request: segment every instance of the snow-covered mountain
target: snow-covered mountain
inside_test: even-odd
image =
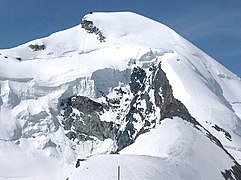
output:
[[[35,40],[11,49],[0,50],[0,179],[68,179],[72,180],[83,179],[90,180],[117,179],[117,166],[121,167],[121,179],[146,179],[186,179],[241,179],[241,79],[172,30],[164,25],[134,13],[126,12],[114,13],[91,13],[84,16],[79,25],[70,29],[55,33],[45,38]]]

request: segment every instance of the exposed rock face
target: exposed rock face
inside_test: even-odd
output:
[[[165,118],[171,118],[175,116],[179,117],[192,123],[195,125],[197,125],[196,119],[195,121],[193,117],[191,117],[191,116],[187,109],[180,101],[175,98],[174,98],[172,89],[171,85],[170,85],[165,73],[161,68],[161,63],[159,63],[158,67],[153,67],[153,81],[152,88],[154,89],[155,103],[160,109],[160,120],[164,119]]]
[[[103,35],[99,28],[98,28],[95,26],[94,25],[92,21],[89,21],[85,19],[82,19],[81,23],[81,27],[85,29],[88,33],[93,33],[97,35],[98,36],[98,40],[101,42],[105,42],[105,38],[106,39]]]
[[[80,96],[76,96],[66,99],[64,105],[64,119],[63,123],[64,129],[68,131],[67,136],[71,139],[76,139],[83,141],[90,139],[91,137],[95,137],[102,141],[105,139],[110,138],[116,141],[118,151],[131,144],[132,144],[139,135],[146,132],[151,128],[152,128],[164,118],[170,118],[177,116],[190,122],[196,125],[200,124],[193,118],[192,118],[188,111],[181,102],[174,98],[171,87],[165,73],[161,68],[160,64],[154,65],[150,69],[145,69],[137,66],[133,68],[131,74],[129,69],[122,72],[111,69],[105,69],[96,71],[91,78],[95,83],[95,90],[98,97],[103,96],[106,100],[105,104],[98,103],[86,97]],[[110,112],[114,113],[112,122],[101,121],[101,116],[106,112]],[[114,98],[108,97],[110,87],[117,96],[118,97]],[[117,88],[120,81],[126,88]],[[110,78],[110,80],[103,82],[105,78]],[[120,123],[112,123],[118,121]],[[123,106],[124,102],[127,105]]]
[[[95,137],[102,141],[105,139],[109,138],[114,140],[116,136],[118,127],[115,126],[113,122],[109,122],[101,121],[100,119],[100,115],[103,114],[105,109],[109,109],[106,106],[96,102],[86,97],[82,96],[74,96],[72,97],[67,99],[67,101],[63,104],[64,108],[64,120],[62,123],[64,127],[64,129],[68,131],[68,133],[66,134],[68,138],[73,140],[76,139],[83,141],[89,140]]]
[[[212,126],[213,128],[220,132],[224,133],[225,137],[230,141],[232,141],[232,137],[231,137],[230,133],[227,132],[227,131],[215,124],[215,126]]]
[[[40,45],[36,44],[32,44],[28,46],[30,48],[34,51],[40,51],[46,49],[46,46],[44,44]]]
[[[240,170],[239,165],[227,151],[223,147],[219,140],[208,131],[192,117],[185,106],[173,96],[173,91],[164,71],[161,69],[161,62],[155,65],[153,64],[149,69],[136,66],[132,69],[129,78],[129,83],[122,82],[121,87],[116,84],[111,84],[112,88],[112,96],[105,95],[106,91],[101,95],[106,98],[106,103],[99,103],[83,96],[75,96],[68,98],[63,101],[62,106],[64,111],[63,116],[64,118],[62,122],[63,126],[66,131],[66,135],[69,139],[83,141],[91,140],[94,138],[103,141],[108,138],[113,140],[116,144],[115,153],[132,144],[139,135],[148,131],[166,118],[172,118],[175,116],[179,117],[186,121],[190,122],[196,128],[201,131],[214,143],[224,150],[233,160],[236,166],[229,170],[224,170],[224,172],[219,172],[227,179],[231,177],[239,177]],[[111,113],[113,118],[110,123],[103,119],[105,113]],[[101,69],[97,74],[92,76],[95,82],[98,78],[98,73],[103,74]],[[125,73],[118,72],[119,80]],[[108,73],[114,70],[107,69]],[[99,85],[104,82],[98,81]],[[115,92],[115,98],[112,97]],[[116,85],[118,87],[112,87]]]
[[[226,180],[241,180],[241,167],[237,162],[235,163],[236,165],[231,167],[231,169],[227,170],[226,170],[223,172],[221,172],[223,176],[225,179]]]
[[[23,60],[19,57],[14,57],[18,60],[20,61]]]
[[[151,102],[147,87],[146,85],[147,81],[147,76],[145,70],[139,67],[134,67],[130,77],[129,87],[133,97],[130,102],[129,107],[130,107],[124,119],[125,123],[126,121],[126,126],[124,130],[119,131],[117,138],[118,151],[131,144],[132,144],[138,135],[147,131],[151,127],[155,126],[157,121],[157,120],[154,114],[155,112],[155,108],[153,102]],[[141,128],[137,128],[138,124],[141,124]]]
[[[125,120],[127,123],[125,130],[118,135],[117,142],[119,150],[129,145],[134,142],[138,135],[147,131],[156,125],[156,123],[161,123],[161,120],[165,118],[172,118],[175,116],[179,117],[193,124],[196,128],[202,127],[190,114],[185,106],[178,100],[173,96],[173,92],[165,73],[161,68],[161,63],[157,64],[159,65],[154,65],[148,70],[139,67],[135,67],[132,72],[130,77],[130,81],[129,85],[134,97],[130,103],[130,109],[126,116]],[[142,123],[142,129],[135,129],[135,124]],[[217,140],[208,131],[207,133],[213,141]],[[154,94],[154,100],[151,100],[150,94]],[[139,121],[134,117],[140,116]],[[151,74],[148,77],[147,74]],[[220,144],[218,140],[217,144]]]

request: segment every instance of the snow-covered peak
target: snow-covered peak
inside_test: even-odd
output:
[[[106,38],[111,40],[115,39],[116,40],[121,39],[121,41],[127,41],[132,42],[136,45],[141,45],[140,43],[147,43],[142,45],[146,47],[149,43],[153,43],[153,45],[160,43],[161,40],[167,40],[172,41],[175,37],[176,33],[171,29],[164,25],[148,18],[142,16],[138,14],[130,12],[110,12],[108,13],[92,13],[87,15],[82,19],[91,21],[101,30]],[[133,39],[136,37],[140,38],[139,42]]]
[[[176,162],[188,160],[181,165],[186,167],[178,170],[179,174],[173,174],[183,180],[182,171],[196,178],[217,177],[231,176],[232,169],[236,177],[240,169],[236,161],[240,162],[241,156],[241,98],[240,94],[241,84],[240,79],[227,69],[165,25],[134,13],[128,12],[117,12],[101,13],[89,13],[81,19],[80,25],[53,34],[48,37],[35,40],[11,49],[0,50],[0,145],[2,152],[1,157],[13,157],[21,162],[23,157],[30,157],[27,163],[28,171],[24,170],[20,163],[13,166],[11,162],[5,161],[0,161],[0,167],[4,167],[0,173],[4,177],[9,177],[13,172],[10,166],[19,171],[14,172],[14,177],[28,177],[50,179],[48,168],[42,166],[47,158],[48,165],[61,170],[51,174],[55,179],[61,175],[64,180],[73,170],[73,166],[78,158],[84,159],[90,156],[115,152],[127,153],[141,156],[145,155],[157,157],[157,161],[153,157],[146,162],[154,163],[155,169],[161,161],[168,169]],[[132,157],[131,161],[145,162],[147,157]],[[204,176],[199,175],[199,165],[206,168],[207,172]],[[213,156],[220,165],[215,167],[215,162],[205,164]],[[192,165],[191,160],[196,160],[192,169],[196,173],[190,174],[187,170]],[[95,158],[85,165],[102,162]],[[36,163],[42,173],[34,173]],[[208,147],[205,154],[199,149]],[[157,170],[157,178],[164,172]],[[76,175],[83,172],[84,165]],[[142,164],[136,168],[144,169]],[[8,153],[10,149],[14,149],[13,153]],[[129,158],[122,155],[117,158]],[[145,146],[143,150],[139,150],[141,146]],[[136,179],[141,179],[139,174]]]
[[[162,48],[168,50],[176,50],[176,48],[179,44],[183,46],[186,43],[190,44],[174,31],[168,27],[160,23],[140,15],[130,12],[110,12],[108,13],[91,13],[86,15],[82,18],[81,23],[85,20],[92,22],[94,27],[98,28],[98,31],[100,31],[106,39],[106,43],[99,43],[94,33],[87,33],[81,24],[75,27],[55,33],[46,38],[38,39],[8,50],[3,50],[2,54],[11,58],[17,58],[23,60],[28,60],[36,58],[51,58],[60,56],[64,56],[68,54],[73,54],[74,52],[83,53],[92,51],[101,47],[107,47],[111,45],[118,45],[139,46],[153,48]]]

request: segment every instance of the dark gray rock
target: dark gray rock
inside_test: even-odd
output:
[[[40,51],[46,49],[46,46],[44,44],[40,45],[36,44],[32,44],[28,46],[30,48],[34,51]]]
[[[99,28],[96,27],[96,25],[95,27],[92,21],[87,21],[89,20],[82,19],[81,23],[81,27],[85,29],[88,33],[93,33],[97,35],[98,36],[98,40],[101,42],[105,42],[106,36],[105,38]]]
[[[170,118],[175,117],[173,116],[179,117],[190,122],[196,126],[196,125],[200,125],[190,114],[185,106],[178,100],[173,96],[173,91],[168,79],[167,80],[166,74],[161,68],[161,63],[159,63],[158,67],[152,67],[153,75],[153,81],[152,88],[154,89],[155,105],[159,107],[160,109],[160,114],[161,120],[165,118]]]
[[[134,139],[132,138],[131,137],[128,133],[128,132],[127,128],[126,130],[122,131],[119,132],[117,138],[117,143],[118,147],[117,152],[130,145],[134,142]]]
[[[230,141],[232,141],[232,138],[229,132],[228,132],[222,128],[215,124],[215,126],[211,126],[219,132],[223,132],[226,138]]]
[[[214,136],[192,117],[188,110],[181,101],[177,100],[173,95],[173,91],[164,71],[162,69],[160,64],[151,66],[148,73],[142,67],[134,67],[129,77],[129,85],[130,92],[125,92],[121,87],[112,89],[115,91],[119,98],[109,98],[107,89],[118,85],[123,76],[122,72],[117,71],[117,75],[118,84],[114,82],[115,78],[103,85],[103,78],[105,81],[109,72],[111,74],[107,77],[115,76],[114,70],[108,69],[97,71],[92,77],[97,85],[97,87],[102,89],[101,95],[105,97],[107,104],[100,104],[86,97],[80,96],[74,96],[63,101],[64,113],[63,112],[64,120],[62,123],[65,129],[68,130],[67,136],[71,139],[77,139],[84,141],[95,137],[102,141],[107,138],[110,138],[116,141],[117,147],[116,151],[113,153],[117,153],[124,148],[132,144],[139,135],[149,131],[164,119],[167,118],[179,117],[184,120],[190,123],[197,129],[204,133],[204,135],[226,152],[233,161],[235,165],[232,169],[222,172],[223,176],[227,179],[234,175],[238,179],[240,171],[240,165],[235,160],[223,147],[219,140]],[[113,123],[115,119],[111,122],[100,121],[100,116],[106,111],[111,111],[122,116],[116,116],[116,119],[121,118],[123,119],[118,119],[125,124],[124,127]],[[124,96],[129,96],[126,100],[128,106],[125,110],[120,104]],[[152,101],[150,95],[150,91],[154,91],[154,100]],[[160,120],[155,117],[155,113],[160,113]],[[73,108],[79,110],[78,114],[74,113]],[[138,129],[134,127],[139,127],[140,123],[142,127]],[[102,82],[97,80],[102,78]],[[104,89],[106,85],[108,88]],[[151,74],[148,77],[147,74]]]
[[[110,138],[114,140],[116,136],[118,129],[118,125],[116,125],[112,122],[101,121],[100,119],[100,115],[105,111],[103,110],[109,110],[107,106],[96,102],[86,97],[82,96],[74,96],[63,102],[62,106],[64,106],[64,114],[63,112],[64,119],[62,122],[63,126],[65,130],[72,130],[67,133],[68,138],[73,140],[77,138],[77,139],[81,141],[85,141],[91,139],[91,137],[95,137],[102,141],[105,139]],[[73,108],[79,111],[79,114],[77,114],[73,113]]]
[[[146,76],[146,71],[139,67],[134,67],[134,68],[131,74],[130,79],[130,84],[129,82],[131,92],[134,94],[136,94],[140,91],[144,91],[145,87],[145,83],[144,82],[147,77]]]
[[[230,167],[232,168],[228,170],[226,170],[223,172],[221,172],[225,180],[241,180],[241,166],[236,162],[234,166]]]
[[[20,61],[23,60],[19,57],[14,57],[18,60]]]
[[[77,159],[77,161],[75,167],[78,168],[79,167],[81,162],[84,161],[86,161],[86,159]]]

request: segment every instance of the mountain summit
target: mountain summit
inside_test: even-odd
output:
[[[170,179],[184,180],[188,179],[213,180],[228,179],[241,180],[241,79],[172,30],[164,25],[135,13],[127,12],[114,12],[110,13],[91,13],[84,16],[78,26],[52,34],[48,37],[35,40],[11,49],[0,50],[0,179],[43,179],[76,180],[81,179],[88,180],[117,179],[117,167],[121,168],[121,179],[141,180]]]

